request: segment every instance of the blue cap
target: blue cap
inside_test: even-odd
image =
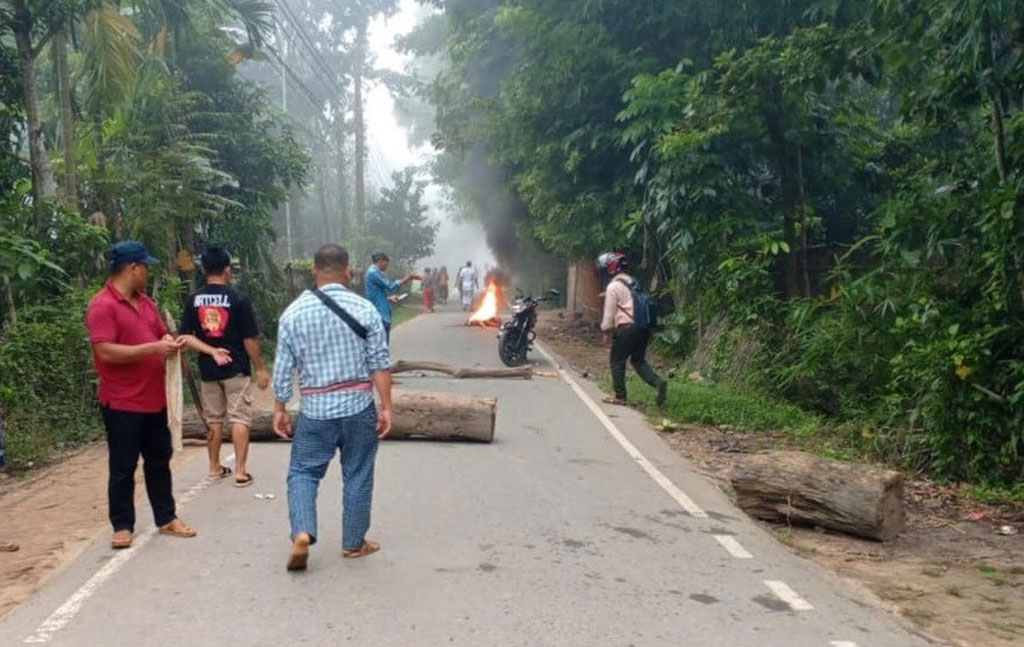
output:
[[[117,243],[111,246],[108,252],[109,264],[112,269],[125,264],[133,262],[139,262],[148,265],[154,265],[159,264],[159,260],[150,255],[146,247],[140,242],[132,240],[126,240]]]

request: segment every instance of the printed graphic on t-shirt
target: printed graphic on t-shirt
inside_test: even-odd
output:
[[[205,334],[211,338],[219,338],[223,337],[229,320],[229,310],[222,307],[203,306],[198,308],[198,318]]]
[[[194,305],[197,309],[198,322],[207,337],[212,338],[219,338],[223,337],[230,318],[230,297],[226,294],[197,294],[194,300]]]

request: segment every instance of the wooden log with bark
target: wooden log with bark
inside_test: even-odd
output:
[[[436,372],[443,373],[459,379],[476,378],[512,378],[531,379],[533,375],[533,366],[525,366],[510,368],[477,368],[461,367],[437,362],[425,361],[411,361],[399,360],[392,365],[390,371],[393,375],[413,371]]]
[[[822,527],[862,537],[885,541],[895,538],[905,527],[903,500],[904,479],[900,473],[871,466],[826,459],[795,451],[777,451],[745,457],[734,466],[730,479],[738,506],[752,516],[764,520]]]
[[[393,395],[393,429],[390,437],[398,439],[414,437],[437,439],[467,439],[489,442],[493,441],[496,418],[497,398],[418,391],[394,390]],[[254,410],[250,436],[252,440],[273,440],[278,439],[272,428],[272,412],[265,409]],[[183,437],[205,439],[206,431],[197,414],[191,410],[186,413],[183,423]],[[224,434],[226,439],[230,437],[230,425],[225,424]]]

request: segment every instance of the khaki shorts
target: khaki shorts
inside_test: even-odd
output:
[[[202,382],[201,397],[207,424],[223,424],[226,418],[230,424],[240,424],[250,428],[252,421],[252,379],[248,376],[238,376],[225,380],[209,382]]]

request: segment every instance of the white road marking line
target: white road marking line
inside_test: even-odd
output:
[[[830,643],[831,647],[858,647],[857,643],[852,641],[831,641]]]
[[[35,633],[24,640],[25,643],[47,643],[73,619],[85,604],[105,582],[123,568],[125,564],[141,550],[157,533],[157,527],[149,529],[134,539],[131,548],[120,551],[93,575],[58,608],[40,624]],[[202,481],[196,483],[177,499],[178,507],[183,506],[196,498],[198,494],[215,482],[203,477]],[[229,454],[224,461],[228,463],[233,461],[235,454]]]
[[[730,535],[714,535],[714,537],[722,547],[734,557],[741,559],[752,559],[753,555],[743,547],[737,539]]]
[[[551,354],[539,344],[535,342],[535,346],[556,369],[561,376],[576,394],[588,407],[610,434],[653,480],[675,500],[687,513],[696,518],[707,518],[707,513],[645,457],[625,436],[614,424],[606,414],[583,389],[569,373],[562,368]]]
[[[795,611],[804,611],[813,610],[814,607],[808,602],[802,598],[785,583],[777,580],[765,580],[764,583],[775,595],[790,606]]]

